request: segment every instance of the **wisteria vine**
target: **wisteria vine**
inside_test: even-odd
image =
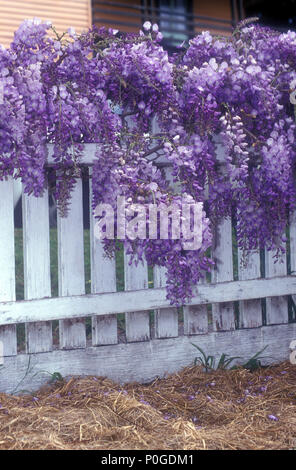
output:
[[[97,151],[92,173],[93,209],[102,201],[115,205],[117,196],[123,195],[132,202],[180,205],[183,200],[204,202],[203,241],[200,250],[183,250],[181,240],[126,240],[122,241],[135,260],[146,259],[149,265],[165,266],[167,270],[167,295],[173,304],[179,305],[191,299],[193,288],[213,263],[206,250],[211,246],[213,227],[224,217],[232,217],[236,223],[238,246],[245,251],[262,248],[284,250],[284,235],[289,215],[296,205],[295,164],[296,156],[295,109],[289,98],[296,87],[296,32],[281,33],[246,21],[239,24],[230,37],[222,38],[204,32],[180,47],[179,52],[171,55],[162,47],[162,36],[157,26],[146,22],[139,34],[123,34],[111,29],[94,28],[78,36],[71,27],[65,34],[58,34],[52,24],[34,19],[23,22],[17,31],[9,48],[0,47],[0,180],[10,175],[21,179],[28,194],[42,195],[46,184],[47,143],[53,143],[56,178],[55,194],[61,214],[66,216],[68,203],[77,178],[81,175],[80,159],[85,143],[97,143]],[[167,178],[161,160],[170,161],[174,184]],[[117,241],[105,240],[106,253],[114,254]],[[224,162],[220,161],[217,143],[224,148]],[[181,185],[182,193],[175,189]]]

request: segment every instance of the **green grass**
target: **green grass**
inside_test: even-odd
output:
[[[16,264],[15,268],[16,272],[16,299],[19,300],[24,298],[24,285],[23,262],[23,246],[22,229],[15,229],[15,260]]]

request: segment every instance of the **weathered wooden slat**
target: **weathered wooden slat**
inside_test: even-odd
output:
[[[157,309],[155,312],[155,337],[158,338],[178,337],[178,312],[176,308],[172,307],[171,308],[161,309]],[[156,266],[153,271],[154,279],[154,288],[161,287],[165,287],[166,283],[166,268]]]
[[[96,152],[99,145],[100,144],[91,143],[89,143],[84,145],[84,150],[81,156],[80,163],[84,165],[90,166],[90,167],[94,165],[94,163],[96,160]],[[53,156],[53,152],[54,146],[53,144],[47,144],[48,152],[47,165],[52,166],[55,162]],[[166,163],[168,162],[166,158],[162,155],[158,158],[158,162]],[[224,162],[220,159],[219,158],[220,165],[224,167]],[[155,156],[155,154],[151,154],[148,158],[153,159]],[[220,146],[219,150],[221,153],[221,148]]]
[[[190,305],[183,307],[184,323],[184,334],[191,335],[206,334],[209,330],[208,305]],[[199,286],[207,283],[206,277],[202,278],[197,287],[199,290]]]
[[[64,296],[84,294],[85,290],[84,255],[83,205],[82,204],[82,179],[77,179],[76,185],[72,193],[71,201],[67,217],[62,217],[58,214],[57,220],[58,236],[58,263],[59,285],[59,295]],[[85,323],[83,319],[73,319],[61,320],[59,325],[60,349],[84,348],[86,345],[86,336]]]
[[[252,300],[246,300],[240,301],[239,306],[239,324],[240,328],[247,328],[258,327],[262,325],[262,313],[261,300],[257,299]],[[238,275],[240,280],[255,279],[260,278],[260,255],[257,251],[253,251],[248,254],[247,261],[244,265],[241,263],[243,255],[241,250],[238,248]]]
[[[280,297],[272,298],[268,297],[266,300],[266,324],[279,324],[288,322],[288,303],[287,298]],[[283,276],[287,274],[287,270],[286,255],[283,256],[283,262],[278,262],[274,263],[274,251],[269,251],[265,250],[265,276],[268,278],[272,278],[278,276]]]
[[[150,337],[150,323],[149,312],[143,311],[139,312],[135,311],[125,313],[126,336],[127,342],[142,341],[147,341]],[[133,264],[129,266],[130,255],[124,254],[125,291],[131,290],[146,289],[148,290],[148,271],[146,262],[140,263],[136,266]]]
[[[208,305],[192,305],[183,307],[184,325],[184,335],[191,335],[206,334],[209,330]],[[210,185],[206,184],[204,194],[207,199],[208,196],[209,186]],[[203,284],[207,283],[206,276],[200,280],[199,284]]]
[[[212,282],[220,282],[233,280],[233,273],[232,230],[232,223],[230,218],[221,221],[217,226],[214,233],[212,251],[212,257],[215,262],[215,266],[212,272]],[[212,306],[212,313],[213,327],[214,331],[235,329],[235,315],[233,303],[220,303],[222,304]],[[214,138],[217,162],[219,162],[221,175],[225,172],[225,164],[227,160],[227,155],[225,147],[218,134]]]
[[[79,375],[86,375],[105,376],[117,382],[122,383],[137,381],[141,383],[149,382],[168,373],[174,373],[192,364],[199,352],[191,345],[192,337],[181,336],[177,338],[161,339],[154,339],[150,341],[95,347],[90,347],[80,350],[56,350],[50,353],[31,355],[30,362],[28,356],[23,354],[7,358],[4,367],[0,369],[0,391],[10,393],[17,385],[19,390],[24,389],[33,391],[37,389],[48,380],[48,373],[41,374],[45,370],[53,374],[58,370],[63,377]],[[223,332],[212,332],[206,335],[200,335],[194,341],[207,355],[214,355],[217,360],[225,350],[232,356],[240,356],[239,362],[243,363],[254,355],[254,351],[258,351],[267,346],[265,353],[267,357],[261,361],[265,364],[276,363],[289,360],[289,343],[296,338],[296,323]]]
[[[90,246],[91,251],[90,255],[91,265],[91,293],[116,292],[116,266],[115,259],[110,259],[104,256],[104,251],[102,242],[95,237],[94,232],[94,228],[96,220],[93,214],[92,205],[92,189],[91,178],[90,181]],[[92,345],[97,345],[116,344],[118,341],[117,326],[117,315],[108,315],[104,316],[92,316]],[[91,168],[89,171],[91,176],[92,171]]]
[[[192,305],[183,307],[184,321],[184,335],[191,335],[206,334],[209,329],[208,312],[207,305]],[[204,279],[197,285],[206,284],[206,279]]]
[[[86,165],[91,166],[93,165],[96,158],[95,156],[97,148],[97,144],[85,144],[84,149],[80,162]],[[51,165],[55,163],[53,158],[54,146],[53,144],[48,144],[47,146],[48,150],[48,154],[47,165]]]
[[[114,314],[125,312],[132,312],[158,309],[171,307],[166,297],[166,291],[163,287],[158,289],[145,289],[133,291],[86,295],[78,295],[13,302],[0,302],[0,325],[29,322],[37,322],[40,318],[40,312],[42,308],[43,320],[54,320],[74,318],[79,318],[84,316]],[[229,302],[269,297],[271,292],[274,297],[280,296],[295,295],[296,291],[296,276],[283,276],[270,279],[259,279],[242,281],[222,282],[218,284],[202,284],[198,286],[198,292],[195,292],[190,305],[197,305]]]
[[[155,337],[158,338],[178,337],[178,312],[176,308],[171,307],[164,309],[158,309],[154,311],[155,317]],[[160,267],[156,266],[153,271],[154,288],[158,288],[165,287],[166,283],[166,270],[164,267]],[[169,183],[174,189],[174,191],[179,192],[173,180],[172,169],[171,167],[163,170],[166,179]],[[155,133],[160,132],[160,128],[155,117],[152,122],[152,132]],[[160,159],[158,156],[157,162],[163,162],[167,160],[163,156]],[[149,157],[153,159],[157,156],[153,154]]]
[[[290,264],[291,272],[292,274],[296,274],[296,211],[290,212],[289,236],[290,234]],[[296,302],[296,296],[295,294],[292,298],[294,302],[295,304]]]
[[[224,219],[217,227],[214,236],[214,240],[212,254],[215,265],[214,269],[212,271],[212,282],[219,283],[225,281],[229,281],[233,280],[233,265],[232,242],[232,224],[230,219]],[[213,305],[212,309],[213,327],[214,331],[227,330],[235,329],[235,320],[234,307],[233,303],[221,303],[218,305]]]
[[[48,191],[46,189],[42,197],[29,196],[23,192],[22,197],[23,237],[24,263],[24,291],[25,299],[32,299],[52,296],[51,295],[50,266],[49,214],[49,210]],[[26,324],[26,351],[29,353],[52,351],[52,325],[50,321],[39,321],[35,323]],[[42,309],[40,309],[39,320],[42,320]]]
[[[15,301],[15,260],[14,237],[14,215],[13,192],[13,180],[11,176],[6,180],[0,181],[0,265],[0,301]],[[8,356],[17,354],[17,344],[16,325],[0,326],[0,340],[3,346],[3,353]]]
[[[190,335],[207,334],[209,326],[208,323],[208,314],[207,307],[203,305],[197,306],[187,306],[183,308],[184,312],[184,335]]]

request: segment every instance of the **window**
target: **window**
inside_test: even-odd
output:
[[[189,17],[192,15],[192,2],[188,0],[187,1],[177,0],[158,0],[158,4],[159,22],[158,20],[159,27],[164,37],[164,43],[176,47],[184,41],[189,39],[191,31],[192,18]]]

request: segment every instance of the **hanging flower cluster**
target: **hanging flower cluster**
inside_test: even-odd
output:
[[[289,98],[296,84],[296,32],[281,33],[243,21],[228,39],[215,37],[208,32],[199,34],[177,53],[169,56],[161,44],[162,36],[157,26],[146,22],[139,34],[122,34],[114,30],[92,28],[89,32],[77,35],[72,28],[60,36],[51,25],[37,20],[27,20],[19,27],[9,48],[0,47],[0,178],[10,175],[21,178],[27,192],[40,197],[46,184],[45,165],[47,158],[47,143],[53,143],[56,175],[56,196],[61,214],[66,215],[68,201],[80,171],[79,162],[85,143],[97,143],[97,151],[93,169],[93,208],[103,201],[116,206],[117,196],[124,196],[135,203],[176,205],[180,206],[183,200],[204,202],[202,246],[197,250],[183,250],[182,240],[137,239],[122,241],[136,260],[146,259],[149,264],[167,266],[167,297],[176,305],[180,305],[192,297],[192,288],[213,264],[206,253],[212,242],[211,227],[223,217],[233,217],[237,227],[238,246],[243,250],[263,248],[283,250],[283,236],[290,212],[295,209],[296,197],[295,175],[296,143],[294,107]],[[171,165],[171,178],[167,178],[162,163],[164,157]],[[106,252],[114,252],[115,241],[105,240]]]

